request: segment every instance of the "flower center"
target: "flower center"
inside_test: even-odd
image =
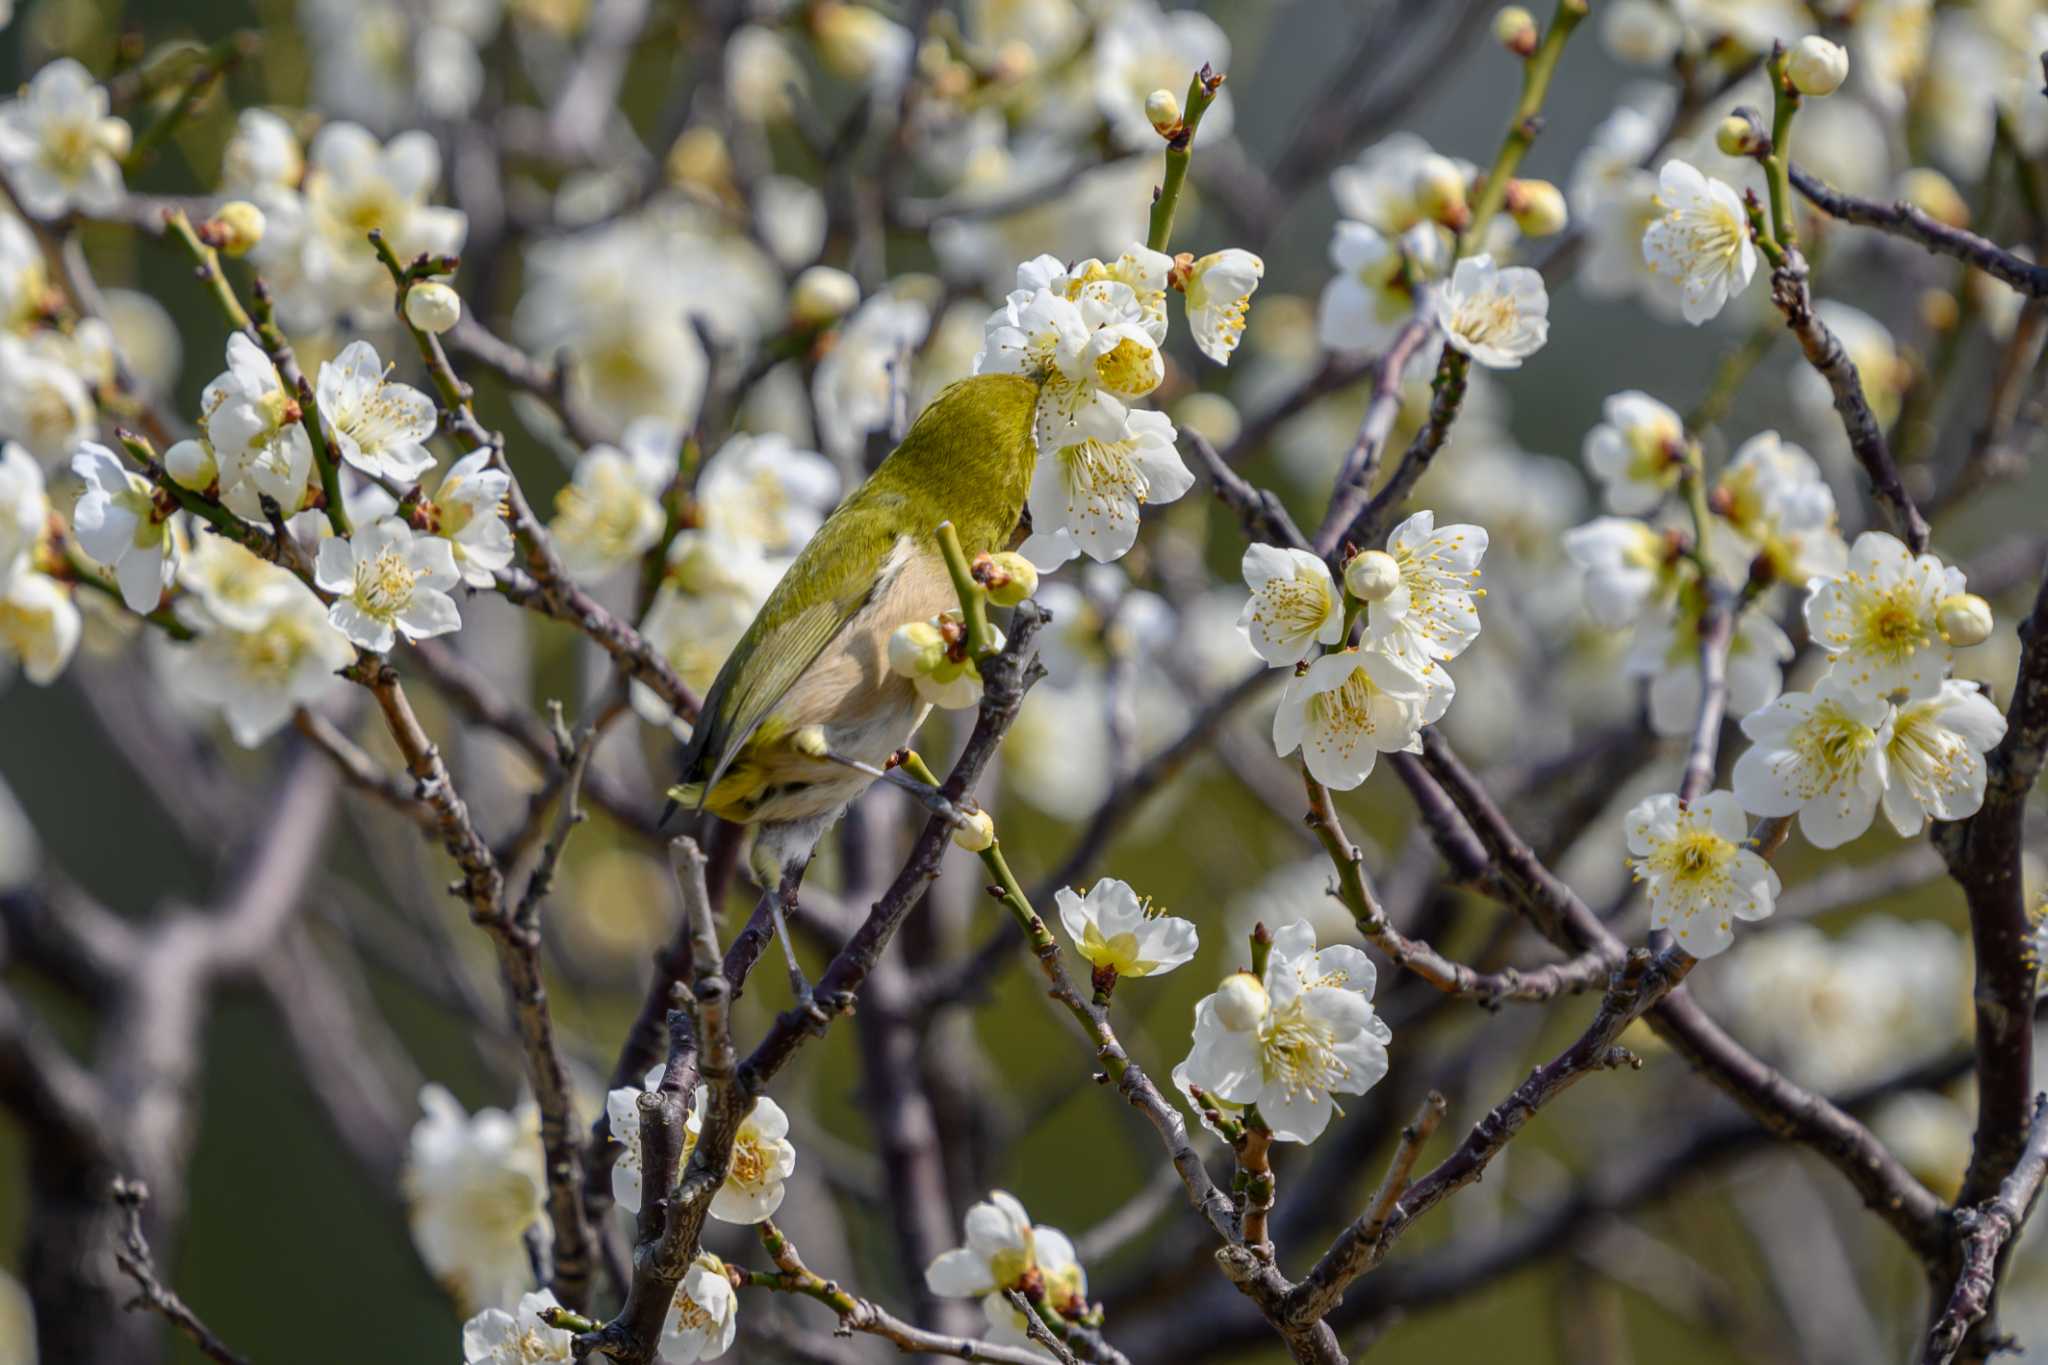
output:
[[[1836,703],[1829,701],[1817,705],[1808,720],[1795,731],[1792,737],[1792,747],[1802,760],[1809,775],[1805,786],[1814,792],[1832,789],[1840,785],[1859,768],[1865,756],[1875,743],[1875,731],[1846,712]]]
[[[1515,300],[1507,294],[1495,292],[1461,302],[1456,313],[1457,331],[1468,340],[1481,343],[1505,342],[1514,335],[1520,316]]]
[[[1311,707],[1326,735],[1348,752],[1360,738],[1373,732],[1376,727],[1371,705],[1379,691],[1365,668],[1354,669],[1339,687],[1318,694],[1311,700]]]
[[[1097,383],[1114,393],[1134,395],[1148,392],[1158,384],[1158,363],[1156,351],[1131,337],[1124,337],[1096,359],[1094,369]]]
[[[355,600],[365,612],[378,619],[389,620],[410,604],[420,572],[413,569],[396,549],[385,548],[372,561],[357,564],[355,580]]]
[[[1306,637],[1318,630],[1327,618],[1332,605],[1329,592],[1317,581],[1295,578],[1269,580],[1261,589],[1253,610],[1252,621],[1272,627],[1291,637]]]
[[[1289,1098],[1301,1094],[1326,1094],[1348,1078],[1351,1068],[1334,1053],[1334,1039],[1328,1025],[1309,1017],[1298,1001],[1272,1014],[1262,1045],[1262,1067],[1268,1083],[1278,1083]]]
[[[1910,585],[1900,584],[1868,600],[1862,609],[1861,630],[1866,647],[1893,660],[1905,659],[1930,642],[1928,625],[1919,609]]]
[[[1697,885],[1722,879],[1725,867],[1737,851],[1732,843],[1709,830],[1683,829],[1651,856],[1652,865],[1670,874],[1675,881]]]
[[[1107,517],[1112,522],[1122,521],[1130,509],[1144,502],[1150,485],[1130,459],[1131,442],[1104,443],[1090,438],[1062,448],[1059,455],[1065,469],[1069,516],[1076,514],[1075,500],[1088,502],[1088,511]]]

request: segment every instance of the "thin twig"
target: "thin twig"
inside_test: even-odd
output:
[[[225,1344],[176,1293],[160,1281],[142,1225],[142,1209],[149,1197],[148,1189],[140,1182],[116,1177],[110,1196],[123,1213],[124,1228],[122,1243],[115,1251],[116,1263],[137,1286],[137,1297],[124,1305],[128,1309],[147,1308],[159,1314],[190,1339],[203,1356],[222,1365],[249,1365],[248,1360]]]

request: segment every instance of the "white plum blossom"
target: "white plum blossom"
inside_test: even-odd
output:
[[[337,597],[327,611],[333,625],[361,648],[380,653],[390,649],[400,634],[411,641],[456,631],[461,625],[458,608],[448,593],[461,579],[448,541],[432,536],[417,536],[404,521],[389,517],[356,530],[350,538],[332,537],[320,542],[315,567],[315,583]]]
[[[1323,290],[1318,305],[1317,335],[1323,346],[1340,351],[1369,351],[1387,344],[1415,309],[1415,279],[1432,279],[1441,273],[1446,253],[1441,232],[1429,224],[1416,225],[1396,239],[1363,222],[1339,221],[1334,227],[1328,255],[1337,272]]]
[[[1636,879],[1645,884],[1650,901],[1652,927],[1670,930],[1683,950],[1702,959],[1724,951],[1733,941],[1732,920],[1757,920],[1770,916],[1781,888],[1777,873],[1746,842],[1748,835],[1743,808],[1732,792],[1714,790],[1683,807],[1671,793],[1649,797],[1632,808],[1625,819],[1627,845]]]
[[[1277,1141],[1308,1143],[1320,1135],[1337,1109],[1336,1094],[1363,1094],[1386,1074],[1391,1031],[1371,1007],[1376,971],[1362,949],[1340,944],[1317,949],[1314,927],[1299,919],[1275,932],[1262,979],[1241,975],[1195,1005],[1194,1046],[1184,1064],[1187,1081],[1225,1102],[1256,1106]]]
[[[1185,283],[1185,306],[1190,329],[1198,349],[1212,361],[1227,366],[1242,337],[1252,296],[1264,275],[1263,259],[1244,249],[1232,248],[1198,258],[1189,269]]]
[[[54,218],[71,207],[89,214],[110,214],[120,207],[125,191],[119,160],[127,154],[132,137],[128,123],[109,114],[109,95],[76,60],[61,58],[41,68],[19,97],[0,103],[0,162],[24,211],[38,218]]]
[[[1846,567],[1847,547],[1836,528],[1835,498],[1816,462],[1802,448],[1782,440],[1775,431],[1766,430],[1745,441],[1715,482],[1709,505],[1740,535],[1745,549],[1765,560],[1777,580],[1803,587],[1812,577],[1840,575]]]
[[[41,349],[11,335],[0,332],[0,437],[18,441],[48,468],[69,456],[94,435],[97,413],[89,388],[76,371]]]
[[[46,686],[64,671],[77,647],[82,629],[82,619],[66,587],[47,575],[27,568],[18,568],[0,589],[0,679],[4,677],[10,663],[18,661],[26,678],[35,685]]]
[[[340,685],[336,673],[355,659],[352,643],[331,624],[326,606],[294,575],[219,537],[201,536],[179,567],[178,581],[192,595],[179,599],[178,615],[199,637],[173,657],[187,694],[217,708],[236,742],[245,747],[257,747],[289,721],[296,708],[311,704]]]
[[[1317,645],[1336,646],[1343,640],[1344,608],[1325,561],[1308,551],[1254,543],[1247,547],[1242,559],[1242,572],[1250,593],[1237,624],[1256,653],[1269,664],[1289,667],[1308,658]]]
[[[1965,575],[1929,554],[1916,555],[1887,532],[1869,531],[1859,535],[1851,548],[1846,569],[1839,576],[1814,579],[1803,608],[1811,639],[1828,654],[1831,672],[1858,695],[1881,696],[1900,689],[1917,698],[1933,694],[1949,671],[1953,653],[1938,624],[1942,602],[1965,591]]]
[[[1034,427],[1041,455],[1083,441],[1114,442],[1126,439],[1130,402],[1154,391],[1165,374],[1158,343],[1148,328],[1135,291],[1121,282],[1105,279],[1084,284],[1075,300],[1045,288],[1025,299],[1020,290],[988,319],[984,350],[977,360],[976,373],[1021,373],[1043,382]]]
[[[463,1324],[462,1335],[464,1365],[571,1365],[573,1333],[547,1324],[541,1312],[561,1306],[548,1288],[521,1294],[512,1313],[500,1307],[487,1307]]]
[[[1915,837],[1928,819],[1960,820],[1976,813],[1983,803],[1987,778],[1983,755],[1998,744],[2006,731],[2006,719],[1974,683],[1945,680],[1931,696],[1905,702],[1895,712],[1885,752],[1890,780],[1882,802],[1887,816],[1901,837]]]
[[[1056,1310],[1085,1311],[1086,1277],[1065,1234],[1046,1225],[1034,1226],[1020,1202],[1007,1191],[993,1190],[988,1200],[971,1205],[964,1218],[965,1245],[941,1253],[925,1270],[928,1291],[942,1297],[980,1299],[991,1326],[991,1339],[1010,1345],[1027,1345],[1029,1339],[1003,1291],[1020,1288],[1034,1280],[1042,1283],[1047,1299]]]
[[[1435,686],[1443,673],[1435,664],[1456,658],[1478,638],[1480,627],[1476,600],[1484,591],[1474,587],[1490,540],[1485,528],[1464,523],[1436,527],[1434,511],[1422,510],[1408,517],[1388,536],[1387,551],[1398,571],[1398,579],[1389,594],[1369,604],[1365,642],[1390,654]]]
[[[710,1215],[731,1224],[756,1224],[772,1216],[785,1198],[786,1180],[795,1168],[796,1150],[787,1138],[788,1116],[772,1098],[759,1097],[735,1134],[730,1172],[710,1204]],[[644,1166],[640,1139],[639,1096],[659,1088],[665,1066],[657,1064],[646,1074],[641,1085],[616,1088],[607,1093],[606,1108],[612,1138],[621,1148],[612,1169],[613,1202],[626,1211],[638,1213],[644,1198]],[[699,1085],[685,1121],[684,1160],[699,1138],[708,1097],[708,1087]]]
[[[426,1266],[467,1310],[513,1305],[532,1284],[533,1272],[526,1242],[531,1229],[546,1229],[543,1208],[545,1189],[537,1111],[529,1104],[513,1115],[491,1107],[469,1114],[445,1088],[429,1083],[419,1094],[423,1116],[412,1131],[403,1178],[413,1239]]]
[[[241,517],[262,520],[261,498],[274,499],[287,516],[301,509],[313,463],[311,443],[294,396],[288,393],[273,362],[249,337],[237,331],[227,341],[227,370],[210,382],[202,394],[200,423],[205,447],[214,458],[223,501]]]
[[[291,190],[297,186],[304,171],[304,153],[289,123],[277,114],[262,108],[245,108],[238,113],[235,131],[222,152],[222,192],[228,196],[253,197],[265,190]]]
[[[334,360],[321,363],[316,387],[319,410],[335,453],[343,460],[370,475],[403,483],[412,481],[433,466],[433,456],[425,447],[439,420],[432,400],[422,391],[388,379],[387,372],[370,342],[358,340],[347,346]]]
[[[1654,273],[1676,282],[1680,289],[1682,314],[1687,322],[1699,326],[1719,313],[1730,298],[1746,288],[1755,272],[1757,255],[1744,206],[1735,189],[1726,182],[1706,176],[1688,162],[1675,159],[1665,162],[1658,175],[1658,200],[1663,212],[1646,230],[1641,243],[1644,259]]]
[[[175,544],[169,514],[159,506],[152,486],[139,475],[128,471],[107,447],[88,441],[73,458],[72,469],[86,484],[73,513],[73,528],[79,543],[94,559],[114,570],[124,603],[136,613],[147,614],[157,609],[175,568]]]
[[[835,503],[841,486],[838,472],[822,454],[797,448],[788,437],[775,433],[735,433],[704,463],[694,491],[703,526],[742,542],[750,542],[769,555],[792,555],[811,538]]]
[[[1192,959],[1198,947],[1197,930],[1192,922],[1164,914],[1120,879],[1103,878],[1083,896],[1064,886],[1056,889],[1055,898],[1061,921],[1078,954],[1099,972],[1107,970],[1122,978],[1162,974]]]
[[[1174,258],[1134,241],[1112,262],[1090,257],[1069,266],[1052,254],[1042,254],[1017,265],[1015,287],[1006,297],[1010,302],[1025,305],[1042,289],[1065,299],[1079,304],[1089,285],[1122,284],[1131,289],[1137,308],[1137,320],[1155,341],[1164,344],[1169,328],[1167,293],[1176,267]]]
[[[1342,216],[1366,224],[1392,239],[1421,223],[1438,232],[1417,191],[1447,163],[1452,175],[1470,185],[1478,170],[1471,163],[1439,156],[1420,136],[1404,131],[1392,134],[1362,152],[1353,162],[1331,172],[1330,187]]]
[[[1689,735],[1695,722],[1700,698],[1698,615],[1691,609],[1640,622],[1624,666],[1629,675],[1650,677],[1650,715],[1652,730],[1663,736]],[[1773,701],[1782,689],[1782,666],[1794,657],[1795,648],[1782,629],[1765,612],[1745,612],[1735,624],[1726,663],[1726,713],[1732,717],[1743,717]]]
[[[509,473],[492,465],[493,451],[481,448],[462,457],[449,467],[432,499],[432,533],[448,542],[462,582],[474,588],[491,588],[495,572],[510,566],[516,546],[504,512],[510,485]]]
[[[885,292],[869,297],[838,330],[833,346],[816,367],[812,380],[812,401],[816,411],[818,436],[827,454],[844,462],[856,456],[870,433],[888,430],[893,420],[897,387],[908,382],[905,371],[931,328],[931,311],[922,301]]]
[[[1412,750],[1419,746],[1419,729],[1436,717],[1429,712],[1439,699],[1448,705],[1449,688],[1435,689],[1399,661],[1378,649],[1350,649],[1323,655],[1289,682],[1273,721],[1276,751],[1283,757],[1300,748],[1307,769],[1316,780],[1336,790],[1350,790],[1361,784],[1374,768],[1378,753]]]
[[[18,565],[25,572],[29,556],[44,532],[49,512],[43,470],[25,448],[13,442],[0,443],[0,589],[4,589]]]
[[[1491,256],[1484,254],[1460,260],[1437,298],[1437,317],[1448,345],[1484,367],[1513,370],[1544,345],[1548,337],[1548,297],[1540,273],[1525,266],[1498,267]]]
[[[1887,784],[1887,748],[1892,736],[1893,712],[1885,699],[1858,697],[1825,680],[1812,693],[1790,692],[1742,719],[1742,731],[1753,742],[1737,762],[1733,775],[1733,793],[1745,811],[1762,816],[1798,816],[1801,832],[1816,848],[1835,849],[1867,831]]]
[[[1599,627],[1617,631],[1636,622],[1652,604],[1668,604],[1677,590],[1677,558],[1667,537],[1639,519],[1605,516],[1567,531],[1561,539],[1567,557],[1581,570],[1585,609]]]
[[[667,521],[661,499],[677,469],[671,428],[656,419],[642,419],[629,427],[620,447],[601,445],[590,448],[577,463],[571,482],[556,494],[556,514],[548,526],[567,569],[575,577],[596,580],[624,566],[657,544]]]
[[[1163,412],[1130,411],[1114,437],[1083,436],[1056,446],[1041,441],[1028,497],[1034,532],[1019,549],[1040,569],[1052,569],[1084,552],[1098,563],[1108,563],[1127,553],[1136,541],[1142,507],[1175,501],[1193,486],[1194,478],[1177,453],[1175,426]]]
[[[718,1358],[733,1344],[737,1327],[738,1299],[722,1259],[701,1251],[678,1286],[659,1343],[658,1358],[669,1365],[689,1365]]]
[[[1608,506],[1619,515],[1636,516],[1654,511],[1679,481],[1685,469],[1688,445],[1680,416],[1667,405],[1641,391],[1629,390],[1609,396],[1603,403],[1603,421],[1588,432],[1583,449],[1585,464],[1601,482]]]

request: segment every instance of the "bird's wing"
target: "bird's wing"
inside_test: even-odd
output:
[[[790,688],[883,588],[900,565],[908,546],[886,528],[889,519],[871,516],[849,521],[844,535],[832,536],[830,520],[792,565],[729,656],[706,697],[681,767],[685,784],[700,783],[698,807]],[[894,499],[864,490],[848,503]],[[830,544],[829,554],[813,550]]]

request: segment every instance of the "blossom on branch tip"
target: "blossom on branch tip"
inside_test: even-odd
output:
[[[1496,369],[1514,369],[1543,346],[1548,338],[1548,299],[1541,274],[1527,267],[1498,267],[1489,254],[1459,260],[1450,280],[1437,295],[1437,318],[1449,346],[1471,357],[1477,364]]]
[[[1743,202],[1732,185],[1707,176],[1686,162],[1672,158],[1659,171],[1657,197],[1661,215],[1649,225],[1642,238],[1642,254],[1651,271],[1679,285],[1682,314],[1687,322],[1698,326],[1718,314],[1730,298],[1747,287],[1755,272],[1757,255]]]
[[[757,1224],[773,1216],[785,1198],[787,1177],[795,1170],[796,1150],[788,1140],[788,1116],[774,1100],[762,1095],[744,1117],[735,1136],[728,1176],[711,1201],[710,1214],[721,1221],[746,1225]],[[645,1076],[641,1085],[616,1088],[607,1093],[606,1110],[612,1141],[620,1146],[610,1177],[614,1202],[627,1212],[638,1213],[645,1197],[643,1157],[640,1139],[639,1097],[659,1088],[665,1067],[657,1063]],[[685,1119],[684,1140],[678,1175],[700,1135],[709,1095],[708,1086],[698,1085]]]
[[[1204,355],[1220,365],[1228,365],[1244,331],[1251,298],[1264,275],[1263,259],[1243,249],[1232,248],[1196,259],[1188,272],[1185,284],[1186,314],[1195,343]]]
[[[1629,517],[1654,511],[1685,474],[1687,445],[1683,422],[1672,408],[1644,392],[1631,390],[1610,395],[1603,403],[1603,420],[1589,431],[1582,446],[1585,464],[1601,482],[1608,506],[1615,512]]]
[[[73,528],[80,546],[91,556],[114,571],[124,603],[134,612],[147,615],[158,607],[176,566],[176,547],[168,511],[160,505],[150,484],[139,475],[128,471],[111,451],[99,443],[87,442],[72,459],[72,469],[86,484],[73,513]]]
[[[96,215],[112,214],[120,207],[125,188],[119,160],[128,153],[132,140],[128,123],[109,114],[109,95],[76,60],[61,58],[41,68],[18,97],[0,103],[0,162],[24,211],[38,218],[53,218],[72,208]]]
[[[1198,935],[1193,922],[1165,914],[1123,881],[1104,877],[1083,896],[1064,886],[1056,890],[1055,899],[1063,927],[1081,957],[1098,970],[1109,969],[1121,978],[1162,974],[1192,959],[1198,947]]]
[[[361,648],[380,653],[390,650],[401,633],[409,641],[455,632],[462,624],[457,606],[447,591],[461,581],[449,541],[431,536],[419,536],[395,516],[358,529],[350,538],[332,537],[320,543],[315,566],[315,582],[324,590],[337,595],[327,612],[334,626]]]
[[[1437,686],[1442,673],[1433,664],[1456,658],[1477,639],[1481,626],[1476,603],[1484,591],[1475,587],[1490,542],[1486,529],[1465,523],[1436,527],[1433,510],[1422,510],[1405,519],[1388,537],[1386,554],[1396,567],[1396,578],[1391,591],[1369,602],[1365,642],[1395,657],[1433,686]]]
[[[487,1307],[463,1324],[462,1335],[464,1365],[572,1365],[572,1332],[551,1326],[543,1316],[543,1311],[561,1306],[549,1289],[521,1294],[513,1313],[499,1307]]]
[[[359,340],[348,345],[335,359],[321,364],[316,389],[320,416],[336,456],[369,475],[409,483],[433,466],[433,456],[424,446],[435,430],[439,419],[433,401],[422,391],[386,378],[388,371],[369,342]]]
[[[964,1218],[965,1245],[942,1253],[927,1266],[924,1279],[929,1292],[944,1298],[980,1298],[991,1327],[991,1339],[1010,1345],[1029,1344],[1023,1322],[1005,1296],[1005,1291],[1038,1285],[1055,1311],[1077,1313],[1086,1309],[1086,1276],[1065,1233],[1044,1225],[1034,1226],[1020,1202],[1006,1191],[994,1190],[988,1200],[971,1205]]]
[[[1018,548],[1042,571],[1048,571],[1083,553],[1100,564],[1118,559],[1135,545],[1143,506],[1175,501],[1193,487],[1194,477],[1178,454],[1174,424],[1163,412],[1130,410],[1117,434],[1109,438],[1085,437],[1057,445],[1041,444],[1026,502],[1032,513],[1033,534]]]
[[[1402,662],[1378,649],[1351,649],[1322,655],[1289,682],[1274,718],[1275,750],[1283,757],[1300,749],[1309,772],[1318,781],[1336,790],[1352,790],[1370,775],[1379,753],[1416,750],[1421,727],[1434,718],[1429,711],[1439,698],[1448,705],[1448,687],[1438,692]]]
[[[1946,676],[1952,660],[1951,646],[1940,630],[1941,603],[1964,590],[1964,574],[1930,554],[1914,555],[1902,542],[1885,532],[1869,531],[1859,535],[1851,548],[1847,567],[1839,576],[1814,579],[1803,608],[1811,639],[1828,654],[1831,672],[1838,674],[1843,685],[1860,695],[1880,696],[1902,689],[1915,698],[1932,695]]]
[[[1933,695],[1901,704],[1894,715],[1885,752],[1890,780],[1883,799],[1885,813],[1901,837],[1916,837],[1928,819],[1954,821],[1973,815],[1982,807],[1988,775],[1982,756],[2000,743],[2006,731],[2006,719],[1974,683],[1952,679],[1943,682]]]
[[[1859,698],[1824,680],[1812,693],[1790,692],[1742,719],[1742,731],[1753,742],[1736,763],[1732,791],[1744,810],[1761,816],[1798,816],[1802,835],[1817,848],[1832,850],[1867,831],[1887,784],[1886,749],[1892,737],[1892,707],[1884,699]]]
[[[1305,550],[1252,543],[1242,555],[1242,574],[1251,592],[1237,623],[1255,652],[1273,666],[1291,666],[1308,658],[1317,645],[1334,646],[1343,640],[1344,611],[1327,566],[1321,558]]]
[[[1262,978],[1227,998],[1224,989],[1206,997],[1195,1006],[1194,1046],[1184,1064],[1186,1081],[1231,1104],[1254,1105],[1276,1140],[1307,1143],[1319,1136],[1337,1108],[1336,1094],[1364,1094],[1386,1074],[1391,1031],[1371,1006],[1377,973],[1362,949],[1342,944],[1317,949],[1314,929],[1302,919],[1276,931]]]
[[[733,1344],[737,1330],[738,1299],[723,1261],[709,1252],[700,1252],[678,1285],[663,1330],[657,1357],[668,1365],[689,1365],[718,1358]]]
[[[1651,796],[1631,809],[1625,820],[1627,843],[1636,877],[1645,884],[1650,902],[1652,927],[1670,930],[1683,950],[1702,959],[1725,950],[1733,941],[1732,921],[1768,918],[1781,888],[1778,875],[1746,842],[1748,833],[1742,806],[1732,792],[1714,790],[1683,808],[1674,794]]]

